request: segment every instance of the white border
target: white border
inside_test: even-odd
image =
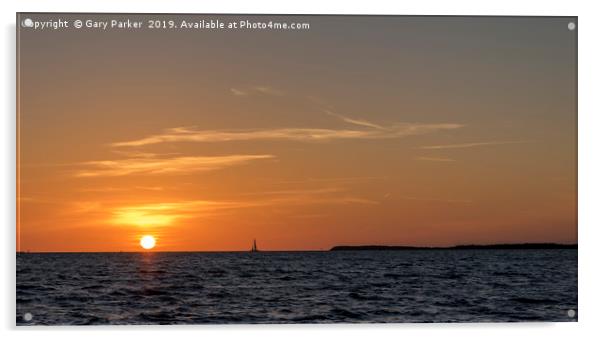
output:
[[[600,6],[597,1],[552,0],[542,1],[509,0],[487,1],[452,0],[446,1],[418,0],[405,2],[372,0],[362,2],[311,0],[288,2],[284,1],[244,0],[235,1],[149,0],[142,1],[108,0],[67,1],[27,0],[15,1],[1,1],[2,33],[2,101],[4,108],[1,118],[0,157],[2,162],[0,180],[2,190],[0,206],[4,234],[0,254],[1,264],[0,330],[3,338],[17,336],[27,338],[41,336],[48,338],[103,338],[107,336],[142,336],[146,338],[159,338],[169,335],[168,331],[176,331],[177,337],[222,336],[227,337],[279,338],[286,336],[292,339],[313,336],[320,338],[332,337],[359,338],[376,335],[380,337],[419,336],[432,336],[472,338],[502,338],[545,335],[549,338],[566,338],[592,335],[599,327],[600,291],[602,285],[599,260],[602,256],[600,249],[602,219],[599,212],[602,202],[596,193],[602,191],[601,179],[602,169],[602,133],[598,132],[602,125],[600,101],[601,59]],[[456,15],[579,15],[579,262],[579,323],[539,324],[522,323],[514,324],[431,324],[343,325],[290,325],[176,326],[64,328],[15,328],[14,289],[15,209],[15,16],[16,11],[83,12],[235,13],[308,14],[393,14]]]

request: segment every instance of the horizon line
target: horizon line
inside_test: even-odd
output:
[[[257,252],[330,252],[336,249],[365,250],[371,248],[383,250],[394,250],[398,249],[417,250],[470,249],[489,249],[494,247],[505,246],[515,247],[526,246],[549,246],[572,247],[578,247],[578,243],[544,242],[523,242],[519,243],[499,243],[477,244],[464,244],[445,246],[423,246],[401,245],[380,245],[376,244],[362,245],[335,245],[327,249],[301,249],[261,250]],[[127,250],[115,251],[29,251],[16,251],[15,254],[50,254],[54,253],[58,254],[65,253],[247,253],[251,251],[247,250],[145,250],[131,251]]]

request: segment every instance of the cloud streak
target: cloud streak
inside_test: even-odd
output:
[[[324,110],[325,113],[332,116],[336,117],[348,123],[353,124],[359,126],[368,127],[383,130],[388,129],[384,127],[379,125],[365,120],[359,119],[355,119],[347,117],[346,116],[335,113],[329,110]]]
[[[245,164],[252,161],[266,159],[274,158],[274,155],[238,155],[216,156],[192,156],[168,158],[155,158],[151,157],[133,158],[115,160],[93,161],[85,162],[80,165],[84,168],[76,172],[74,176],[81,177],[122,176],[134,174],[178,174],[203,171],[210,171],[232,166]]]
[[[303,142],[360,139],[388,139],[433,133],[442,130],[451,130],[459,128],[464,125],[452,123],[429,124],[423,123],[401,123],[385,128],[357,129],[298,128],[257,129],[253,130],[199,130],[181,127],[167,129],[162,133],[135,140],[112,143],[113,147],[134,147],[155,144],[179,142],[200,142],[204,143],[217,142],[263,140],[286,140]]]
[[[321,205],[353,204],[372,205],[378,204],[377,201],[346,195],[340,196],[332,195],[340,190],[324,190],[291,191],[273,192],[265,192],[266,198],[253,197],[251,200],[227,201],[195,200],[164,203],[157,203],[143,204],[115,207],[111,209],[111,217],[108,221],[113,224],[124,225],[149,226],[169,226],[181,219],[186,219],[210,215],[226,210],[233,210],[273,206]]]
[[[450,144],[436,145],[424,146],[418,147],[421,149],[449,149],[468,148],[486,146],[498,145],[513,144],[518,144],[527,143],[530,141],[493,141],[489,142],[480,142],[470,143]]]
[[[266,86],[251,86],[253,87],[237,88],[230,88],[231,93],[236,96],[248,96],[256,94],[260,94],[274,96],[280,96],[284,95],[284,92],[278,89],[272,87]]]
[[[111,213],[112,217],[109,221],[114,224],[144,226],[169,226],[179,219],[192,218],[208,211],[212,210],[235,207],[233,203],[198,200],[193,201],[185,201],[165,203],[156,203],[135,205],[119,207],[114,208]]]

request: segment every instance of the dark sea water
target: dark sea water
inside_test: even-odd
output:
[[[209,253],[94,253],[18,254],[17,259],[17,324],[57,325],[137,324],[301,323],[360,322],[481,322],[524,321],[575,321],[578,316],[568,317],[569,310],[577,310],[577,249],[515,250],[434,250],[311,252]]]

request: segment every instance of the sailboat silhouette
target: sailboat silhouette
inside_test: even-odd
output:
[[[255,238],[253,241],[253,245],[251,251],[252,252],[258,252],[256,241]]]

